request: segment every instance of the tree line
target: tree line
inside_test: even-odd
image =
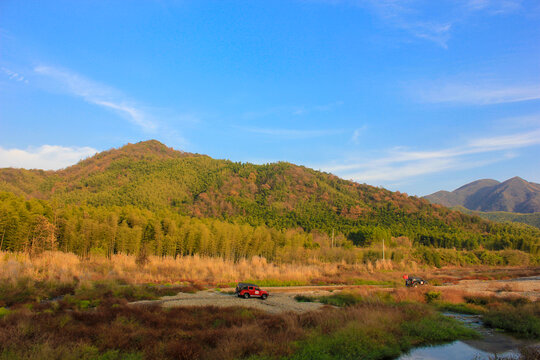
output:
[[[512,249],[521,250],[534,255],[538,255],[538,238],[533,230],[525,225],[522,229],[502,224],[491,224],[481,233],[466,232],[458,229],[430,228],[423,223],[399,223],[390,221],[387,225],[368,221],[352,226],[337,227],[333,239],[330,233],[316,229],[307,230],[299,226],[281,229],[263,224],[253,225],[248,222],[188,216],[167,209],[152,211],[131,206],[96,207],[85,205],[60,205],[54,201],[27,199],[8,192],[0,192],[0,249],[4,251],[18,251],[37,253],[47,250],[58,250],[75,253],[85,257],[94,254],[109,256],[117,253],[138,255],[143,250],[153,255],[168,256],[200,255],[218,257],[235,261],[254,256],[262,256],[272,261],[292,261],[305,259],[310,256],[329,257],[333,254],[332,261],[350,256],[354,248],[371,247],[385,240],[390,247],[395,238],[405,238],[416,246],[465,250],[485,249],[492,250]],[[324,250],[332,247],[341,249],[331,252]]]

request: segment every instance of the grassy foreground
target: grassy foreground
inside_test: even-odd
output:
[[[400,281],[401,271],[392,270],[392,264],[381,263],[371,269],[363,265],[347,265],[338,263],[280,264],[267,263],[263,258],[253,258],[236,264],[219,259],[197,257],[154,259],[144,267],[138,267],[133,258],[119,255],[109,259],[101,257],[84,260],[66,253],[45,253],[42,257],[31,258],[24,254],[0,253],[0,359],[282,359],[386,359],[395,357],[412,347],[474,337],[475,333],[457,322],[442,316],[439,309],[482,314],[487,324],[530,338],[540,338],[540,304],[524,300],[505,300],[483,297],[468,297],[464,292],[441,290],[437,287],[417,289],[405,289]],[[328,305],[320,311],[303,314],[293,313],[274,315],[250,309],[207,307],[166,309],[161,307],[127,305],[130,301],[152,299],[181,292],[195,292],[207,286],[227,284],[238,279],[253,279],[263,285],[281,286],[338,283],[366,285],[357,291],[339,293],[319,299],[306,297],[296,299],[300,301],[319,301]],[[485,278],[529,275],[529,269],[493,271],[487,269],[452,269],[438,275],[441,283],[460,277]],[[379,292],[380,285],[394,289]]]
[[[303,314],[272,315],[245,308],[228,308],[206,307],[169,309],[128,305],[121,295],[106,291],[91,293],[99,299],[87,300],[77,295],[62,300],[13,306],[0,315],[0,359],[126,359],[228,359],[265,357],[275,359],[381,359],[396,356],[416,345],[448,341],[460,338],[470,338],[476,336],[473,331],[450,319],[444,317],[426,304],[397,302],[389,298],[371,297],[352,305],[339,308],[325,308],[321,311]]]

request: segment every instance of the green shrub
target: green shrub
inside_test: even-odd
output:
[[[343,293],[343,292],[328,296],[320,297],[319,299],[321,303],[340,307],[349,306],[357,304],[363,301],[362,297],[358,295],[350,293]]]
[[[300,302],[312,302],[316,300],[315,298],[303,295],[297,295],[293,298],[297,301]]]
[[[500,305],[490,309],[482,316],[485,324],[490,327],[502,329],[511,332],[520,337],[532,339],[540,339],[540,303],[536,303],[519,306],[514,306],[507,304]]]
[[[424,294],[427,303],[430,303],[436,300],[440,299],[441,293],[441,292],[434,291],[430,291]]]
[[[470,304],[458,303],[460,304],[446,303],[438,303],[437,308],[442,311],[446,311],[464,314],[476,315],[481,314],[484,312],[479,306],[477,306]]]
[[[10,313],[10,310],[3,307],[0,307],[0,319],[4,317],[5,316]]]
[[[437,343],[454,340],[459,338],[464,339],[477,337],[479,333],[465,326],[456,320],[450,318],[439,314],[436,315],[423,317],[416,321],[411,321],[403,323],[401,327],[403,331],[417,343]]]

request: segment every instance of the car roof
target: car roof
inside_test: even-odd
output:
[[[238,287],[247,286],[253,286],[257,287],[259,286],[254,284],[248,283],[238,283],[237,287],[238,285]]]

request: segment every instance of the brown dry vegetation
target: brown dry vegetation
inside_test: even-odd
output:
[[[22,290],[23,294],[12,294],[8,309],[0,308],[0,359],[149,359],[232,359],[265,356],[269,358],[313,359],[313,354],[321,354],[319,358],[340,359],[343,351],[364,359],[378,359],[396,356],[402,351],[416,345],[450,340],[471,334],[455,327],[433,310],[438,305],[466,303],[467,309],[488,308],[474,304],[484,298],[471,298],[469,293],[454,287],[434,286],[412,289],[401,287],[377,291],[373,286],[333,293],[334,301],[322,302],[345,308],[325,307],[320,311],[299,314],[295,313],[270,314],[256,310],[237,307],[219,308],[214,306],[165,308],[157,306],[134,306],[126,304],[128,300],[148,295],[139,293],[141,286],[117,285],[187,281],[196,284],[182,289],[186,291],[198,291],[197,284],[218,284],[248,278],[292,284],[299,282],[370,280],[386,281],[400,278],[402,271],[381,268],[371,270],[366,267],[341,264],[271,264],[260,258],[233,263],[218,259],[196,257],[166,258],[151,257],[149,264],[142,268],[137,266],[134,257],[118,255],[111,258],[97,257],[85,260],[71,254],[56,252],[30,258],[25,254],[0,253],[0,280],[4,285],[0,289]],[[438,270],[433,279],[445,276],[460,277],[488,276],[499,277],[489,268],[449,269],[446,274]],[[24,293],[24,279],[31,279],[48,287],[40,298],[29,298]],[[506,269],[505,276],[532,275],[528,269]],[[168,287],[155,287],[149,296],[163,296],[158,290]],[[39,300],[65,294],[64,298],[43,301]],[[428,294],[435,293],[433,303]]]
[[[241,308],[219,308],[215,307],[193,308],[188,307],[165,309],[158,307],[134,307],[115,300],[103,301],[95,310],[79,310],[70,308],[66,302],[37,305],[32,309],[22,308],[0,318],[0,358],[33,358],[39,350],[41,358],[84,358],[91,354],[107,354],[107,359],[118,358],[131,354],[133,358],[162,359],[234,359],[257,355],[273,357],[290,356],[294,358],[305,358],[304,350],[319,344],[318,337],[333,338],[336,342],[367,341],[370,345],[364,358],[375,359],[385,355],[396,355],[412,346],[428,341],[442,341],[461,336],[471,336],[471,332],[455,329],[450,332],[437,322],[444,320],[430,308],[416,304],[391,304],[375,299],[345,308],[326,308],[319,312],[273,315]],[[434,328],[438,333],[427,340],[415,328],[415,321]],[[306,341],[299,349],[297,341]]]
[[[328,283],[343,283],[359,275],[368,278],[374,277],[373,273],[378,270],[391,270],[395,265],[390,261],[378,261],[374,264],[349,265],[342,263],[325,263],[315,262],[304,264],[290,263],[282,264],[268,263],[265,258],[255,257],[234,262],[219,258],[201,257],[197,255],[174,258],[150,256],[148,265],[142,267],[136,264],[136,256],[122,255],[113,255],[111,259],[99,255],[85,260],[71,253],[55,252],[45,252],[42,256],[32,257],[23,253],[0,252],[0,280],[27,277],[36,280],[52,280],[60,282],[71,282],[75,278],[81,280],[106,280],[119,279],[129,283],[139,284],[144,283],[173,283],[185,281],[216,285],[229,283],[248,279],[272,281],[276,279],[276,284],[293,285]],[[384,278],[388,280],[393,276],[378,276],[377,279]]]
[[[303,263],[272,263],[261,257],[254,257],[235,262],[218,258],[197,256],[165,257],[149,256],[149,263],[143,267],[137,265],[135,256],[118,254],[111,257],[95,256],[84,259],[73,253],[55,252],[46,252],[39,256],[32,257],[24,253],[0,252],[0,279],[13,281],[20,278],[28,278],[38,281],[53,281],[63,283],[69,283],[74,281],[119,280],[128,284],[193,282],[208,285],[223,285],[245,280],[257,280],[268,286],[312,285],[329,284],[358,284],[359,279],[372,282],[401,283],[402,273],[413,273],[428,278],[432,284],[456,283],[461,280],[473,279],[484,280],[513,278],[540,274],[540,267],[509,267],[505,268],[481,266],[464,268],[460,267],[451,267],[440,269],[425,267],[421,268],[414,262],[408,264],[379,260],[374,263],[360,264],[347,264],[343,262],[329,263],[310,261]]]

